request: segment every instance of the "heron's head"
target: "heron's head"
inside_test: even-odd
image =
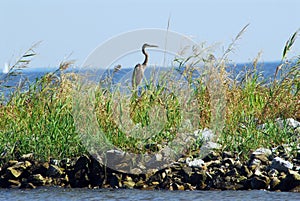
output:
[[[145,43],[144,45],[143,43],[142,49],[144,49],[148,47],[159,47],[157,45],[153,45]]]

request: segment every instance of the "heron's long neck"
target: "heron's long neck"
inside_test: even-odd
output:
[[[148,61],[148,55],[145,50],[146,49],[142,49],[142,53],[145,55],[145,59],[143,63],[144,66],[146,66]]]

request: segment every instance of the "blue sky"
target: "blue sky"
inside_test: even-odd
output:
[[[238,43],[235,52],[229,56],[235,62],[245,62],[252,61],[259,51],[263,51],[261,61],[275,61],[281,59],[282,50],[286,41],[300,26],[300,1],[295,0],[205,0],[153,0],[149,1],[135,0],[108,0],[104,1],[96,0],[46,0],[42,1],[34,0],[2,0],[0,4],[0,67],[6,62],[11,62],[35,42],[42,41],[37,50],[38,55],[32,63],[32,67],[50,67],[57,66],[64,58],[75,59],[77,66],[81,64],[94,48],[114,36],[127,31],[146,28],[159,28],[166,29],[169,16],[171,16],[170,25],[170,30],[190,36],[197,42],[206,42],[210,44],[220,43],[219,52],[226,48],[238,32],[248,23],[251,23],[246,32]],[[292,54],[299,54],[300,43],[298,40],[293,48]]]

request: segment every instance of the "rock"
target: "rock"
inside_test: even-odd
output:
[[[49,168],[50,164],[47,162],[45,162],[45,164],[44,162],[42,166],[47,170]]]
[[[186,183],[183,184],[185,190],[192,190],[190,191],[196,190],[196,187],[191,185],[192,184]]]
[[[275,122],[279,128],[283,129],[285,125],[295,130],[299,128],[300,126],[300,122],[299,122],[292,118],[288,118],[283,120],[284,119],[278,118],[275,121]],[[258,129],[262,129],[262,130],[266,128],[267,127],[267,123],[260,125],[257,126]]]
[[[211,182],[210,186],[215,189],[228,190],[235,190],[236,188],[240,188],[240,186],[237,186],[235,182],[234,182],[232,177],[230,176],[224,176],[226,177],[219,175],[215,177],[214,178]]]
[[[9,183],[11,188],[20,188],[21,186],[21,182],[17,180],[13,180],[12,179],[8,180]]]
[[[251,188],[254,189],[258,189],[256,190],[263,189],[267,189],[269,184],[269,179],[266,177],[261,176],[261,177],[256,176],[252,178],[251,183]]]
[[[34,158],[34,154],[32,153],[27,153],[29,154],[25,154],[20,157],[22,160],[32,160]]]
[[[259,155],[255,155],[254,158],[255,159],[257,159],[261,161],[263,165],[264,164],[268,164],[269,160],[267,156],[263,154]]]
[[[183,190],[181,191],[185,190],[184,185],[176,183],[173,183],[172,186],[174,190]]]
[[[241,162],[242,161],[236,160],[238,161],[234,161],[234,165],[237,169],[241,169],[243,165]]]
[[[294,188],[289,191],[291,192],[300,193],[300,185],[299,185]],[[299,130],[300,132],[300,129]]]
[[[297,156],[286,161],[281,157],[272,158],[274,153],[267,149],[261,148],[256,150],[251,154],[251,158],[248,163],[239,160],[234,153],[228,152],[223,152],[220,156],[219,152],[210,150],[208,154],[202,160],[197,153],[188,158],[184,155],[177,161],[170,163],[166,160],[165,154],[162,152],[150,155],[153,156],[148,160],[137,160],[136,163],[130,164],[131,158],[129,154],[124,154],[115,150],[111,151],[110,155],[120,159],[117,165],[124,169],[131,167],[130,172],[125,173],[106,167],[97,160],[91,157],[86,155],[65,162],[61,168],[62,160],[53,159],[48,163],[43,163],[31,160],[33,156],[27,155],[21,157],[23,161],[10,161],[4,164],[0,169],[0,187],[29,188],[35,188],[42,185],[57,185],[66,187],[111,188],[159,189],[180,190],[204,190],[215,189],[228,190],[263,189],[287,191],[299,191],[300,187],[300,177],[299,172],[295,171],[300,163],[300,148]],[[155,164],[165,163],[169,166],[166,168],[153,168],[150,173],[148,166],[144,166],[153,159]],[[283,149],[279,147],[275,151],[279,153]],[[289,148],[282,145],[284,149]]]
[[[262,176],[264,172],[260,170],[262,169],[258,168],[256,169],[255,169],[253,174],[257,176]]]
[[[21,169],[25,170],[26,168],[31,166],[31,163],[28,161],[23,162],[22,160],[22,162],[18,162],[12,166],[10,166],[16,169]]]
[[[133,163],[137,164],[139,163],[139,159],[135,159],[134,163],[133,161],[133,154],[122,151],[120,150],[115,149],[111,150],[108,150],[104,158],[105,163],[101,163],[104,164],[106,164],[106,166],[111,168],[120,172],[126,173],[131,172],[129,171],[133,168],[136,168],[132,166]]]
[[[37,187],[32,183],[30,182],[26,184],[26,188],[35,189]]]
[[[207,170],[205,173],[206,175],[208,180],[212,180],[213,178],[213,177]]]
[[[87,156],[85,155],[81,155],[76,161],[74,166],[66,171],[67,176],[68,174],[69,183],[71,186],[72,187],[86,187],[91,184],[90,183],[89,176],[91,163],[91,159]],[[56,171],[60,171],[58,170],[53,170]]]
[[[296,119],[290,118],[288,118],[287,121],[288,125],[294,128],[299,128],[300,126],[300,122],[295,120]]]
[[[58,166],[51,164],[50,164],[49,168],[47,170],[47,176],[52,177],[60,177],[63,173],[63,172]]]
[[[159,162],[163,160],[163,158],[162,154],[158,153],[156,153],[155,156],[156,161],[160,161]]]
[[[271,168],[278,170],[278,171],[287,172],[288,170],[293,168],[293,164],[288,161],[282,159],[278,157],[275,157],[272,161]]]
[[[202,171],[197,171],[192,173],[190,177],[186,178],[186,183],[189,183],[194,186],[197,186],[197,188],[203,188],[204,185],[205,187],[205,181],[207,177],[206,172],[207,171],[200,170]]]
[[[130,173],[137,175],[139,175],[143,173],[143,171],[139,168],[135,168],[131,169]]]
[[[233,166],[234,162],[234,159],[232,158],[225,158],[223,159],[223,163],[226,167],[230,167]]]
[[[203,161],[208,162],[212,161],[212,162],[217,160],[221,160],[221,157],[219,153],[212,151],[208,153],[203,159]]]
[[[59,166],[61,162],[61,161],[56,159],[50,158],[49,160],[49,164],[56,165],[54,166]]]
[[[166,172],[162,172],[161,177],[162,175],[162,179],[165,179],[167,175]]]
[[[201,158],[203,158],[208,155],[211,151],[215,150],[219,150],[222,146],[219,144],[214,142],[208,141],[210,142],[203,143],[203,144],[200,149],[200,154],[199,154]]]
[[[294,166],[294,170],[297,171],[299,171],[300,173],[300,166],[296,165],[298,166]]]
[[[268,175],[270,178],[277,177],[278,173],[279,172],[275,169],[272,169],[268,171]]]
[[[240,176],[239,175],[238,171],[234,168],[230,170],[224,175],[236,178]]]
[[[270,190],[277,190],[278,188],[278,184],[279,186],[280,180],[276,177],[272,177],[270,181]]]
[[[24,163],[24,165],[26,169],[32,166],[32,163],[26,160]]]
[[[278,146],[272,149],[272,150],[275,155],[284,159],[287,160],[290,158],[290,154],[292,150],[293,149],[289,146],[291,145],[284,144],[279,146]]]
[[[132,165],[131,167],[131,163],[123,161],[119,161],[121,162],[118,164],[114,164],[114,166],[109,166],[111,165],[113,164],[108,164],[110,165],[107,167],[109,167],[119,172],[126,173],[132,173],[131,171]]]
[[[254,160],[252,159],[257,159],[261,161],[264,164],[266,164],[269,160],[272,154],[272,151],[269,149],[264,148],[260,148],[256,150],[251,154],[251,159]]]
[[[158,152],[161,148],[159,144],[151,143],[152,144],[147,144],[143,147],[146,147],[144,148],[151,152]]]
[[[92,157],[90,166],[90,171],[88,175],[90,183],[92,186],[93,187],[102,187],[102,185],[105,179],[105,171],[104,166],[102,166],[99,162],[99,161]]]
[[[123,187],[130,188],[131,189],[135,187],[136,183],[135,182],[131,180],[132,181],[124,181],[123,183]]]
[[[223,159],[226,158],[233,158],[236,156],[231,152],[227,151],[223,151],[222,153],[222,157]]]
[[[242,165],[239,169],[238,167],[239,174],[244,176],[248,178],[250,178],[253,174],[248,168],[246,165]]]
[[[221,177],[225,176],[226,172],[226,168],[223,166],[219,167],[216,167],[212,168],[212,171],[210,173],[215,176],[223,176]]]
[[[260,168],[262,162],[260,162],[262,161],[258,159],[255,159],[251,160],[251,161],[249,165],[250,170],[254,171],[255,170],[259,168]]]
[[[10,161],[11,164],[13,164],[13,166],[7,168],[7,172],[14,178],[18,178],[21,177],[21,176],[25,170],[32,166],[32,165],[29,161],[21,162],[14,162]]]
[[[74,167],[74,171],[77,172],[78,170],[87,169],[88,169],[88,164],[89,166],[90,161],[89,157],[85,155],[83,155],[79,157],[76,162]]]
[[[198,131],[197,135],[196,132],[195,133],[196,137],[198,135],[202,137],[200,138],[205,142],[212,141],[214,139],[215,135],[213,131],[207,128],[203,128],[205,129]]]
[[[247,177],[240,175],[238,175],[236,179],[236,182],[240,184],[241,185],[247,180]],[[241,188],[242,188],[243,187],[241,187]]]
[[[154,181],[153,180],[152,185],[159,185],[159,182],[158,181]]]
[[[111,173],[113,174],[108,178],[108,182],[111,187],[114,188],[118,188],[122,186],[121,181],[121,176],[115,173]]]
[[[215,138],[216,136],[212,130],[205,128],[205,129],[198,131],[197,130],[197,135],[195,132],[195,136],[199,136],[201,139],[203,143],[200,149],[200,158],[203,158],[207,156],[211,151],[220,149],[221,147],[221,145],[213,141],[217,140]]]
[[[285,179],[287,175],[285,172],[279,172],[278,178],[281,180]]]
[[[186,161],[187,165],[190,167],[194,167],[203,168],[205,166],[205,162],[201,159],[197,159],[191,160],[191,158],[187,158]]]
[[[9,166],[12,166],[18,163],[18,161],[16,160],[9,160],[8,163]]]
[[[48,165],[39,163],[35,163],[31,169],[31,171],[30,169],[31,175],[36,174],[40,174],[46,176],[46,173],[49,166],[49,164],[47,163]]]
[[[147,188],[147,184],[146,186],[145,181],[141,180],[139,180],[139,181],[135,183],[135,186],[139,189],[143,188]]]
[[[30,182],[34,185],[38,186],[42,186],[46,184],[47,182],[46,178],[45,178],[40,174],[34,174],[36,175],[32,175],[29,179],[29,183]]]
[[[205,165],[206,167],[211,168],[219,168],[223,165],[222,164],[220,160],[213,160],[215,161],[206,162]]]
[[[295,171],[289,171],[289,172],[286,177],[282,180],[278,186],[278,189],[282,191],[289,191],[299,186],[300,186],[300,174]]]
[[[286,125],[294,129],[298,128],[299,126],[300,128],[300,122],[299,122],[292,118],[288,118],[284,120],[283,120],[279,118],[275,120],[277,121],[276,122],[280,128],[284,128],[284,125]]]
[[[247,190],[251,189],[252,178],[247,178],[249,179],[245,179],[243,183],[243,189]]]
[[[59,165],[57,166],[64,168],[71,167],[69,166],[74,166],[75,164],[76,163],[72,164],[73,161],[72,160],[68,158],[65,158],[59,161]]]
[[[15,167],[10,167],[6,169],[11,173],[11,175],[15,178],[21,177],[19,176],[24,172],[22,170],[14,168]]]
[[[183,167],[182,170],[184,174],[184,176],[189,177],[193,174],[193,169],[190,167]]]

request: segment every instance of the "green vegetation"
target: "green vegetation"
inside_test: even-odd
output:
[[[284,144],[288,144],[295,148],[300,143],[293,130],[285,125],[282,129],[275,123],[277,118],[286,119],[290,117],[300,121],[300,56],[287,59],[287,55],[296,39],[298,31],[288,40],[284,49],[281,63],[277,68],[274,77],[269,80],[262,77],[258,67],[258,58],[250,65],[245,67],[243,76],[238,79],[232,78],[228,75],[227,56],[233,49],[235,42],[239,39],[246,28],[246,26],[237,36],[221,58],[216,61],[207,59],[212,51],[204,49],[189,58],[176,58],[179,65],[178,71],[184,66],[184,74],[187,89],[182,92],[172,93],[180,89],[179,82],[164,74],[160,77],[159,85],[148,83],[140,92],[134,91],[128,96],[121,93],[121,88],[111,91],[106,88],[101,84],[92,85],[94,89],[93,109],[100,127],[105,134],[107,140],[121,149],[137,153],[142,153],[156,150],[150,149],[149,145],[158,145],[163,146],[175,139],[179,133],[191,131],[187,123],[192,123],[192,128],[211,128],[218,136],[218,141],[222,146],[222,150],[239,152],[240,157],[247,157],[251,150],[261,147],[270,148]],[[74,113],[74,96],[80,87],[80,75],[64,71],[74,63],[68,62],[62,62],[56,71],[46,74],[29,85],[28,89],[23,91],[25,83],[20,83],[8,97],[2,96],[0,108],[0,150],[2,159],[12,159],[24,154],[33,152],[38,159],[46,160],[50,157],[59,159],[76,156],[87,152],[85,147],[75,126]],[[29,66],[31,58],[35,56],[34,47],[28,50],[11,68],[6,77],[0,81],[1,91],[7,87],[7,81],[16,73],[22,73],[22,69]],[[152,125],[152,136],[138,132]],[[203,72],[198,78],[191,79],[194,71]],[[197,140],[192,146],[195,150],[201,146],[201,141]],[[196,68],[200,64],[206,67],[204,72]],[[265,123],[264,130],[258,127]],[[186,118],[194,120],[186,123]],[[125,122],[123,116],[129,116]],[[128,128],[140,128],[135,131]],[[213,93],[216,89],[219,93]]]

